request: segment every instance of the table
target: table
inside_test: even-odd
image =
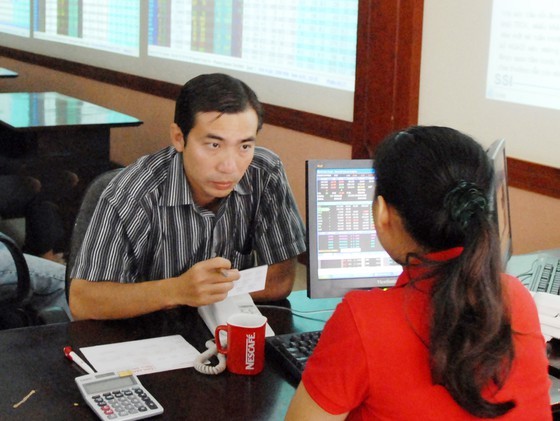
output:
[[[91,103],[55,92],[13,92],[11,93],[0,93],[0,152],[7,156],[24,159],[32,162],[39,161],[45,166],[49,165],[61,166],[89,179],[110,167],[110,129],[115,127],[138,126],[143,122],[128,115]]]
[[[18,73],[9,69],[4,68],[0,68],[0,78],[14,78],[18,76]]]
[[[175,334],[181,334],[200,351],[205,350],[204,342],[212,336],[194,309],[184,307],[126,320],[110,321],[85,321],[0,331],[0,388],[0,418],[5,419],[20,419],[93,420],[97,419],[82,399],[74,382],[74,377],[84,374],[63,356],[63,348],[70,344],[76,351],[82,347]],[[281,370],[277,363],[267,359],[263,372],[256,376],[238,376],[225,372],[217,376],[202,375],[191,368],[144,375],[139,378],[166,410],[159,419],[206,420],[215,419],[240,420],[282,420],[297,386],[289,376]],[[321,329],[332,312],[310,313],[294,316],[287,309],[291,307],[295,313],[312,310],[333,309],[338,300],[308,300],[303,290],[291,293],[288,301],[280,303],[280,307],[260,306],[261,312],[267,317],[276,334]],[[34,394],[17,408],[12,408],[33,390]]]
[[[14,92],[0,94],[0,156],[9,160],[14,160],[23,168],[25,174],[38,178],[42,182],[64,180],[68,171],[76,174],[81,181],[71,194],[63,197],[69,197],[68,202],[61,206],[63,220],[68,236],[71,231],[83,191],[96,176],[114,167],[110,160],[110,128],[137,126],[143,123],[134,117],[91,103],[55,92]],[[54,186],[64,186],[68,185],[58,181]]]
[[[63,356],[63,348],[68,345],[78,352],[81,347],[176,334],[180,334],[201,352],[205,350],[204,342],[212,336],[194,309],[184,307],[127,320],[109,321],[83,321],[0,331],[0,419],[39,419],[68,420],[92,420],[97,419],[82,399],[73,379],[84,373]],[[176,419],[279,420],[283,418],[297,385],[277,365],[267,361],[264,371],[256,376],[238,376],[225,372],[217,376],[203,375],[190,368],[140,376],[141,381],[163,406],[165,411],[160,419]],[[307,300],[302,291],[291,302],[285,301],[280,309],[264,306],[261,310],[277,334],[295,331],[321,329],[331,312],[309,315],[314,320],[293,316],[287,309],[292,303]],[[28,400],[17,408],[12,406],[21,401],[32,390],[36,391]]]

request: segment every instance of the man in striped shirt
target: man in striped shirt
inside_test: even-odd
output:
[[[118,174],[102,194],[71,273],[70,308],[75,319],[106,319],[131,317],[181,305],[196,307],[222,301],[239,277],[239,270],[263,264],[269,265],[265,289],[252,294],[255,301],[284,299],[291,291],[294,282],[296,257],[305,250],[305,230],[279,157],[270,151],[256,146],[256,136],[263,123],[262,107],[253,91],[241,81],[223,74],[200,75],[186,83],[177,99],[174,122],[171,126],[171,146],[141,158]]]

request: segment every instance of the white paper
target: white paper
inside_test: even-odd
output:
[[[241,295],[235,296],[233,300],[238,307],[240,312],[243,313],[254,314],[263,315],[258,308],[254,303],[250,295],[248,294]],[[265,335],[266,337],[275,336],[275,334],[267,321]]]
[[[131,370],[137,375],[146,374],[183,368],[192,367],[196,358],[200,353],[180,335],[169,336],[110,344],[79,348],[80,350],[97,372],[104,372],[126,370]]]
[[[239,295],[262,290],[265,288],[266,277],[268,266],[266,265],[255,267],[240,271],[240,279],[233,282],[234,286],[228,293],[228,297]]]

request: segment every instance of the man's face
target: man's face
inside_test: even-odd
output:
[[[194,201],[201,207],[211,208],[222,198],[226,197],[240,180],[253,159],[258,123],[257,113],[252,109],[234,114],[222,114],[218,112],[197,113],[194,125],[187,136],[186,144],[180,129],[176,124],[172,124],[171,130],[172,142],[176,150],[183,153],[183,160],[184,170],[192,192]]]

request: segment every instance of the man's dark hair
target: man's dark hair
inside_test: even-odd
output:
[[[250,108],[254,109],[258,118],[258,124],[257,131],[261,129],[263,122],[263,108],[254,91],[243,82],[226,74],[216,73],[200,75],[188,81],[183,87],[176,101],[174,121],[179,127],[186,138],[194,125],[197,113],[216,112],[228,114],[234,114],[243,112]]]

